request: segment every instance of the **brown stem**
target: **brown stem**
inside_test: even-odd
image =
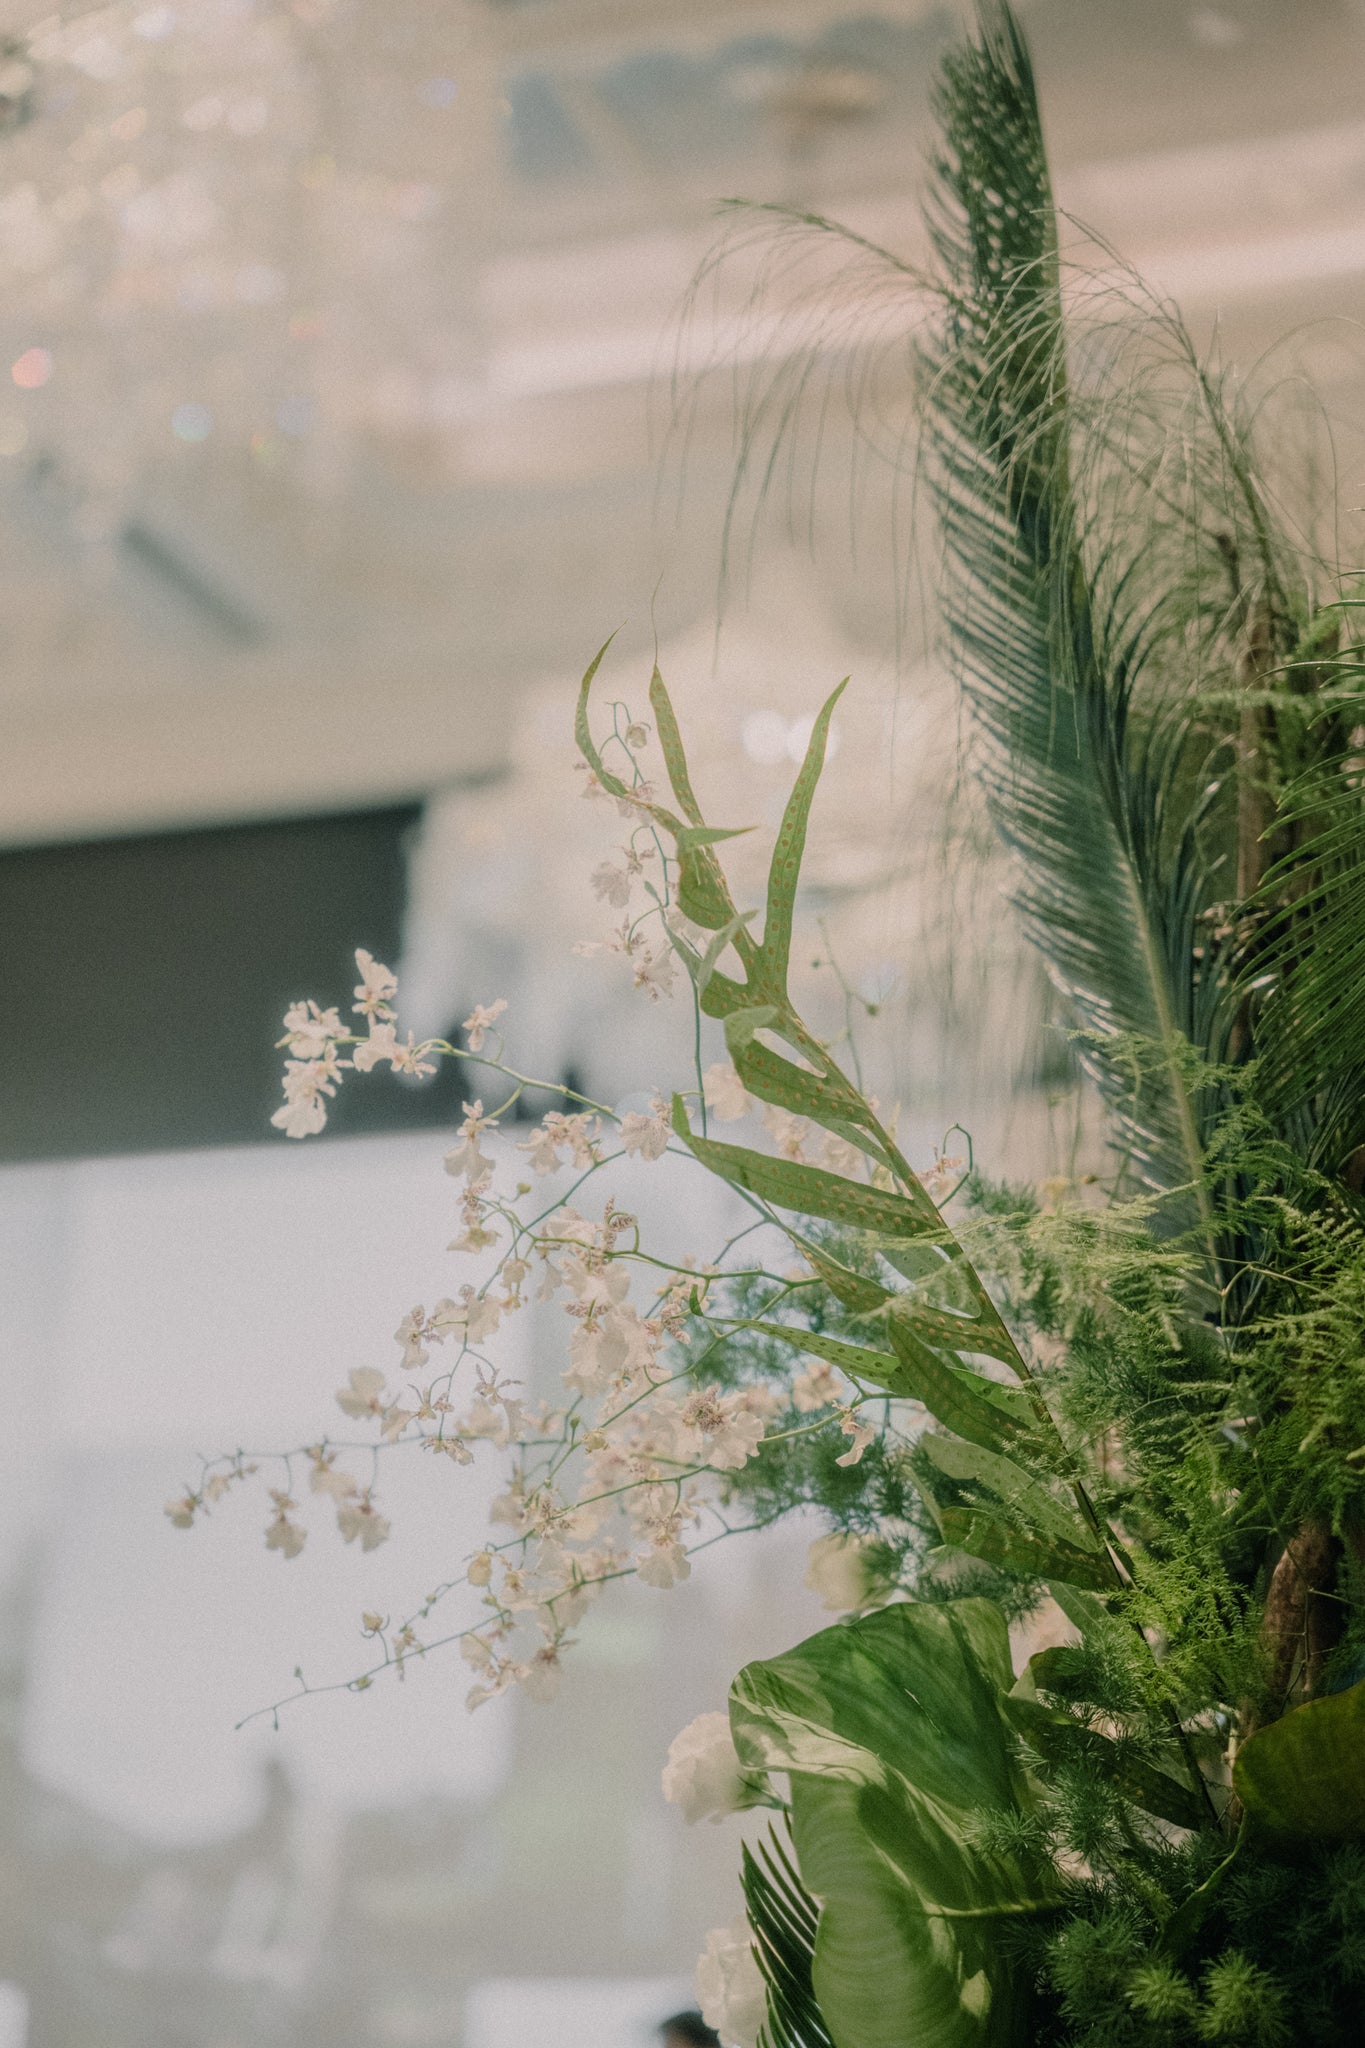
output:
[[[1327,1660],[1341,1633],[1342,1608],[1334,1593],[1341,1548],[1323,1517],[1307,1519],[1286,1546],[1271,1575],[1260,1632],[1265,1668],[1266,1713],[1249,1701],[1242,1709],[1238,1741],[1245,1741],[1264,1722],[1278,1718],[1291,1703],[1312,1699],[1319,1690]]]

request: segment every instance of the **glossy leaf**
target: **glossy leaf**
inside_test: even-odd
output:
[[[1040,1434],[1044,1443],[1050,1445],[1050,1437],[1042,1433],[1028,1398],[1018,1389],[1003,1386],[957,1365],[894,1313],[886,1322],[902,1372],[902,1391],[922,1402],[941,1424],[984,1449],[1002,1452]]]
[[[1009,1458],[987,1447],[953,1437],[930,1433],[921,1440],[922,1450],[936,1469],[958,1484],[973,1483],[984,1486],[1044,1539],[1093,1551],[1096,1547],[1090,1532],[1071,1505],[1056,1500],[1039,1480]]]
[[[681,1097],[673,1097],[673,1129],[704,1166],[772,1205],[890,1236],[907,1237],[943,1229],[937,1211],[926,1194],[918,1201],[857,1182],[826,1170],[693,1135]]]
[[[941,1531],[945,1542],[1005,1571],[1030,1579],[1063,1581],[1093,1591],[1113,1591],[1118,1577],[1106,1554],[1029,1535],[1005,1523],[985,1510],[951,1507],[940,1510]]]
[[[1238,1751],[1234,1767],[1234,1785],[1253,1832],[1273,1837],[1307,1839],[1319,1842],[1365,1838],[1365,1685],[1364,1681],[1343,1692],[1330,1694],[1294,1709],[1252,1736]]]
[[[801,769],[794,784],[775,843],[769,874],[764,932],[759,957],[759,971],[765,991],[774,999],[786,998],[793,915],[810,809],[823,765],[830,722],[834,707],[847,684],[847,677],[834,690],[816,718]]]
[[[1012,1679],[1006,1625],[992,1602],[970,1600],[929,1607],[908,1602],[827,1630],[779,1658],[745,1667],[732,1688],[730,1721],[745,1765],[790,1774],[794,1834],[803,1882],[822,1905],[811,1975],[821,2011],[837,2048],[1022,2048],[1031,2036],[1031,1990],[1010,1933],[1022,1919],[1050,1911],[1055,1903],[1052,1874],[979,1848],[976,1831],[982,1811],[1010,1812],[1027,1796],[998,1700]]]

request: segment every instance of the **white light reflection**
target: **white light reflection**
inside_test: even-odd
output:
[[[254,1451],[349,1431],[332,1398],[352,1365],[397,1366],[392,1332],[399,1313],[448,1286],[452,1200],[439,1134],[12,1170],[0,1176],[0,1278],[9,1306],[0,1339],[0,1391],[10,1422],[0,1460],[10,1564],[38,1528],[44,1532],[25,1708],[25,1762],[46,1783],[140,1834],[171,1840],[201,1839],[245,1822],[257,1806],[263,1758],[278,1755],[308,1795],[341,1806],[383,1805],[428,1793],[483,1800],[497,1787],[513,1731],[507,1713],[464,1717],[458,1661],[355,1695],[326,1695],[237,1736],[233,1721],[290,1689],[298,1662],[312,1683],[351,1676],[373,1659],[359,1632],[362,1609],[405,1614],[480,1541],[497,1459],[459,1473],[412,1450],[386,1454],[378,1491],[394,1536],[370,1557],[343,1547],[323,1499],[299,1494],[310,1536],[302,1557],[287,1563],[263,1548],[268,1503],[259,1482],[230,1496],[193,1532],[173,1530],[161,1506],[197,1470],[192,1453],[242,1445]],[[521,1373],[522,1326],[507,1329],[509,1370]]]

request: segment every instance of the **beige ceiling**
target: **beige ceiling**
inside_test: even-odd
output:
[[[127,0],[53,14],[8,0],[0,115],[0,840],[15,843],[378,801],[485,773],[506,758],[521,689],[575,671],[622,620],[626,649],[703,622],[715,604],[718,540],[733,461],[731,388],[718,379],[697,405],[680,501],[678,443],[667,434],[678,304],[715,231],[714,201],[734,192],[833,211],[900,249],[914,248],[930,74],[955,10],[925,0],[729,5],[703,0],[293,0]],[[1364,388],[1354,333],[1365,275],[1365,11],[1348,0],[1229,0],[1215,8],[1132,0],[1036,0],[1027,8],[1063,204],[1099,228],[1231,352],[1252,354],[1286,326],[1331,316],[1304,345],[1347,416]],[[833,542],[811,569],[839,630],[884,654],[892,608]],[[780,328],[749,320],[737,284],[721,294],[719,342],[751,365],[785,344]],[[847,487],[831,485],[816,530],[846,525]]]

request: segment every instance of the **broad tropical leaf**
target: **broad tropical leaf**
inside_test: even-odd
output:
[[[947,1507],[940,1510],[939,1519],[944,1542],[998,1568],[1024,1578],[1065,1583],[1094,1592],[1114,1591],[1118,1582],[1116,1570],[1103,1553],[1057,1540],[1033,1536],[982,1509]]]
[[[1052,1875],[979,1848],[974,1827],[982,1811],[1010,1812],[1028,1798],[998,1701],[1012,1681],[1006,1624],[992,1603],[972,1599],[935,1607],[907,1603],[823,1632],[779,1658],[745,1667],[731,1690],[731,1721],[739,1753],[748,1765],[790,1774],[793,1828],[803,1882],[821,1906],[811,1977],[821,2010],[836,2048],[1019,2048],[1030,2039],[1031,1988],[1006,1930],[1056,1905]]]
[[[1245,1810],[1249,1826],[1262,1835],[1286,1840],[1339,1841],[1365,1838],[1365,1685],[1364,1681],[1343,1692],[1330,1694],[1294,1709],[1252,1736],[1238,1751],[1234,1767],[1234,1786]]]
[[[990,1448],[949,1436],[930,1432],[921,1441],[921,1448],[933,1467],[951,1481],[984,1487],[1004,1506],[1010,1519],[1017,1518],[1028,1531],[1050,1541],[1099,1553],[1091,1532],[1080,1518],[1073,1503],[1059,1503],[1041,1481],[1010,1458]]]

